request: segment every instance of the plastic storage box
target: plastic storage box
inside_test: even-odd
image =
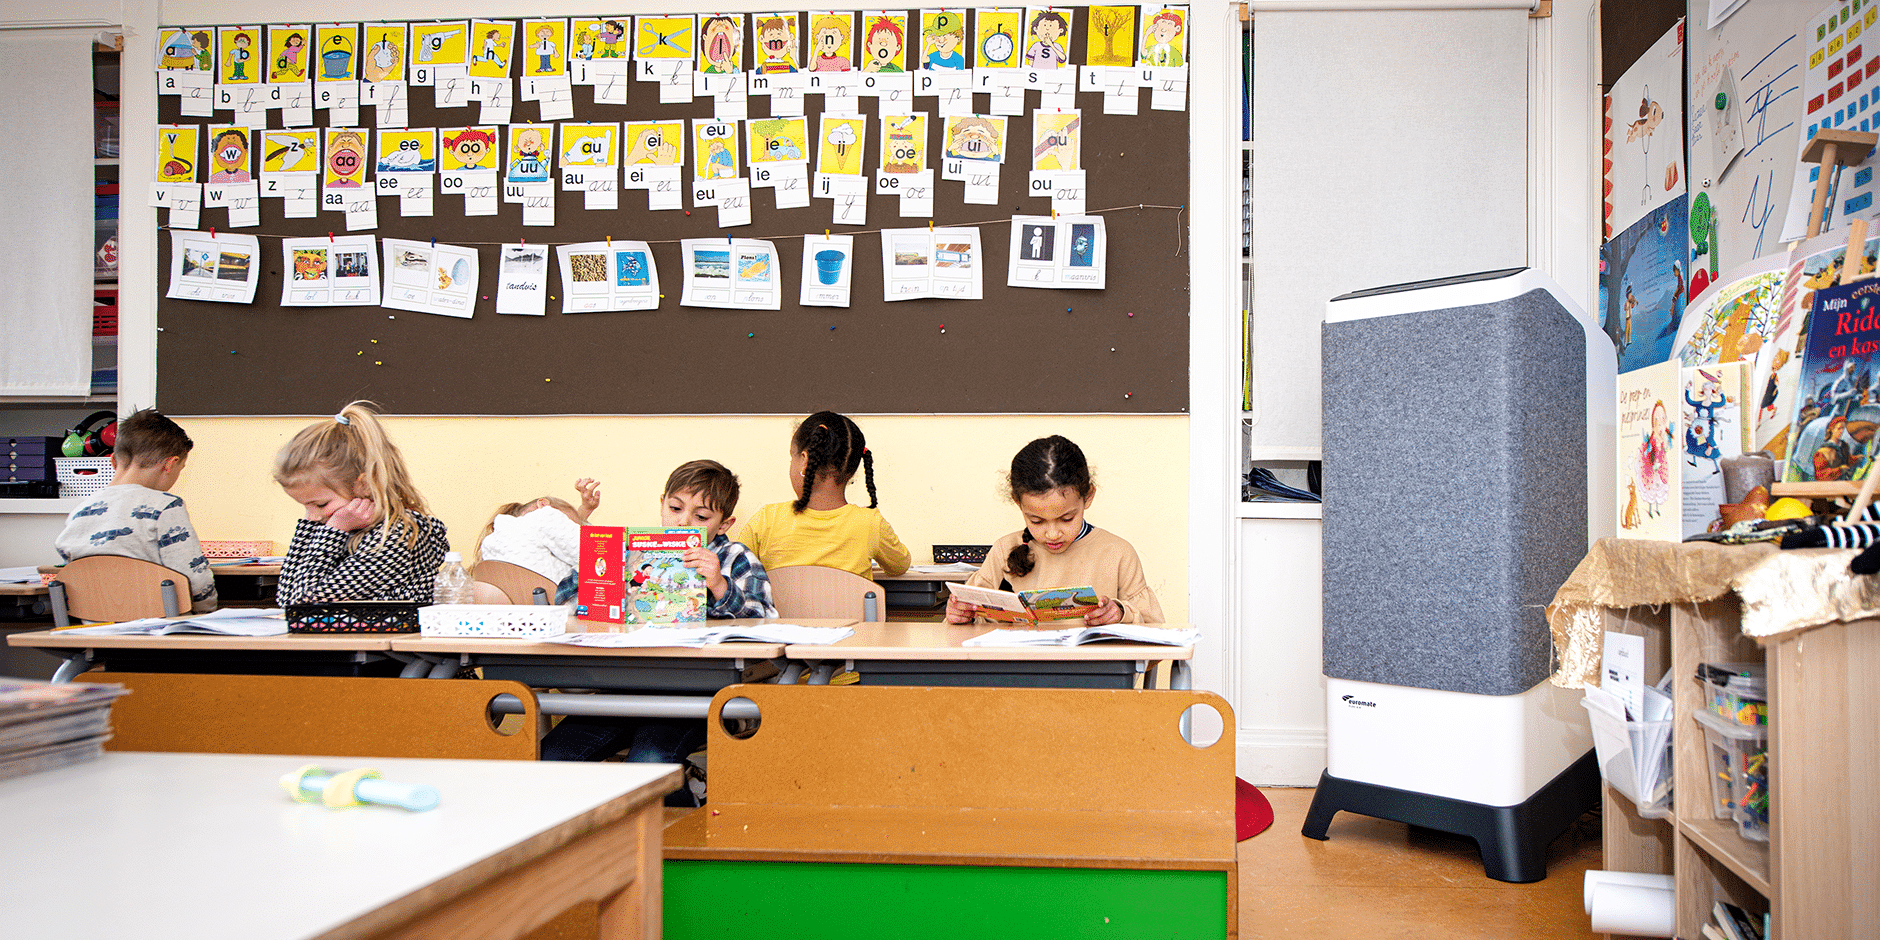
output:
[[[1646,818],[1663,818],[1669,815],[1671,807],[1671,721],[1631,721],[1603,710],[1582,698],[1582,705],[1588,710],[1599,765],[1606,780],[1635,804],[1640,815]],[[1648,754],[1652,741],[1662,742]]]
[[[420,633],[427,637],[535,639],[563,634],[573,608],[560,605],[431,605],[419,609]]]
[[[1710,773],[1713,817],[1734,819],[1743,838],[1758,841],[1768,841],[1769,780],[1767,762],[1767,727],[1740,724],[1707,711],[1694,713],[1706,736],[1708,769]]]
[[[1763,663],[1702,663],[1697,678],[1704,684],[1706,691],[1706,708],[1710,712],[1738,724],[1753,726],[1767,724],[1767,697],[1764,673],[1765,667]]]
[[[935,564],[947,564],[960,563],[983,564],[991,546],[990,544],[935,544],[931,546]]]
[[[272,557],[274,553],[274,542],[270,540],[202,540],[201,544],[204,556],[210,560],[261,557]]]
[[[419,631],[418,615],[419,605],[414,601],[341,601],[287,606],[285,613],[289,633],[414,633]]]
[[[62,498],[82,498],[95,494],[112,484],[115,473],[109,456],[95,457],[55,457],[56,478],[59,484],[59,493]]]

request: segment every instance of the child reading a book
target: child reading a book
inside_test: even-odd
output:
[[[54,541],[63,561],[94,555],[118,555],[148,561],[187,575],[188,599],[180,605],[184,612],[207,612],[219,606],[213,576],[182,499],[167,492],[179,478],[194,443],[178,424],[152,409],[143,409],[119,422],[111,462],[115,472],[112,484],[88,499],[70,514],[65,528]]]
[[[827,410],[809,416],[795,429],[790,446],[792,487],[797,497],[794,502],[766,505],[739,533],[769,568],[810,565],[844,569],[863,577],[871,577],[870,559],[878,562],[887,576],[905,573],[912,557],[878,510],[872,453],[868,450],[862,431],[850,418]],[[871,505],[865,508],[848,503],[845,490],[858,468],[863,468]]]
[[[776,616],[765,568],[753,551],[724,535],[736,521],[733,515],[741,489],[736,475],[714,460],[693,460],[675,469],[666,480],[660,514],[662,527],[691,526],[705,529],[706,543],[687,549],[682,562],[704,576],[709,598],[708,619],[766,618]],[[540,751],[542,760],[601,760],[626,748],[629,762],[680,763],[705,743],[704,720],[568,716],[544,737]],[[697,800],[688,786],[666,797],[667,806],[697,806]],[[572,574],[558,586],[557,604],[573,600],[577,578]]]
[[[512,502],[499,507],[479,539],[478,556],[481,561],[499,561],[522,566],[556,583],[570,575],[579,559],[580,526],[587,524],[592,512],[599,506],[598,481],[583,477],[574,483],[581,501],[579,508],[557,497],[545,496],[526,502]]]
[[[281,605],[350,600],[395,600],[431,604],[434,577],[448,547],[445,523],[429,515],[424,501],[410,481],[401,453],[388,437],[372,402],[354,401],[333,417],[303,428],[276,456],[273,477],[288,495],[305,508],[305,517],[298,521],[278,578],[277,598]]]
[[[1165,619],[1155,594],[1146,582],[1138,556],[1128,542],[1085,521],[1084,513],[1094,500],[1096,488],[1083,451],[1061,435],[1031,441],[1013,458],[1008,479],[1010,496],[1025,519],[1025,528],[995,541],[982,567],[965,582],[970,585],[1009,591],[1032,591],[1056,587],[1091,585],[1100,599],[1098,608],[1082,618],[1088,626],[1115,623],[1162,623]],[[978,607],[950,596],[946,618],[949,623],[972,622]]]

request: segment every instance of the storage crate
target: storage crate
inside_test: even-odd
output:
[[[1741,836],[1754,841],[1768,841],[1769,780],[1767,762],[1767,726],[1747,726],[1706,711],[1694,713],[1706,736],[1708,770],[1710,774],[1713,818],[1733,819]]]
[[[209,559],[230,559],[274,556],[274,542],[270,540],[251,540],[247,541],[225,540],[202,540],[201,544],[204,556]]]
[[[934,563],[939,564],[963,563],[982,564],[991,547],[989,544],[974,545],[960,544],[948,545],[934,544],[932,548]]]
[[[1664,818],[1670,814],[1672,794],[1667,782],[1671,779],[1671,721],[1631,721],[1595,706],[1584,698],[1581,703],[1588,711],[1601,773],[1611,785],[1635,804],[1640,815],[1646,818]],[[1648,741],[1662,740],[1663,744],[1653,753],[1645,753]]]
[[[1698,679],[1705,685],[1707,711],[1736,723],[1751,726],[1767,724],[1766,686],[1764,680],[1764,665],[1760,663],[1704,663],[1700,668]]]
[[[116,336],[118,332],[118,291],[114,288],[94,288],[93,324],[92,333],[93,337],[104,336]]]
[[[95,457],[55,457],[55,470],[61,498],[82,498],[96,494],[112,483],[115,473],[109,456]]]
[[[570,607],[559,605],[431,605],[419,609],[420,632],[426,637],[535,639],[564,634],[571,611]]]
[[[418,611],[420,606],[414,601],[342,601],[312,604],[290,605],[284,609],[289,633],[413,633],[419,630]]]

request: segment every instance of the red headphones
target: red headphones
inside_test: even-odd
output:
[[[97,411],[88,416],[75,428],[69,429],[61,447],[62,455],[69,457],[108,456],[113,450],[117,434],[116,414],[112,411]],[[92,430],[93,423],[109,418],[109,423],[96,430]]]

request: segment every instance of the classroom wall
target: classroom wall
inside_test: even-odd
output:
[[[919,563],[930,562],[932,544],[988,543],[1022,525],[1016,509],[1000,494],[1003,473],[1016,450],[1035,437],[1061,433],[1082,445],[1097,474],[1099,493],[1089,519],[1134,543],[1171,622],[1188,618],[1188,418],[1181,416],[956,416],[902,415],[858,417],[876,461],[880,508]],[[787,475],[787,446],[796,419],[771,416],[641,417],[388,417],[389,432],[407,458],[416,485],[450,529],[452,547],[467,554],[498,504],[545,495],[574,498],[573,480],[591,475],[604,483],[596,524],[655,525],[664,479],[674,466],[695,458],[717,459],[738,473],[743,487],[738,516],[745,517],[761,505],[793,498]],[[186,500],[197,531],[205,539],[272,539],[283,553],[300,510],[271,480],[272,457],[309,419],[305,417],[179,418],[196,445],[175,492]],[[867,505],[867,494],[858,477],[848,493],[851,501]]]

